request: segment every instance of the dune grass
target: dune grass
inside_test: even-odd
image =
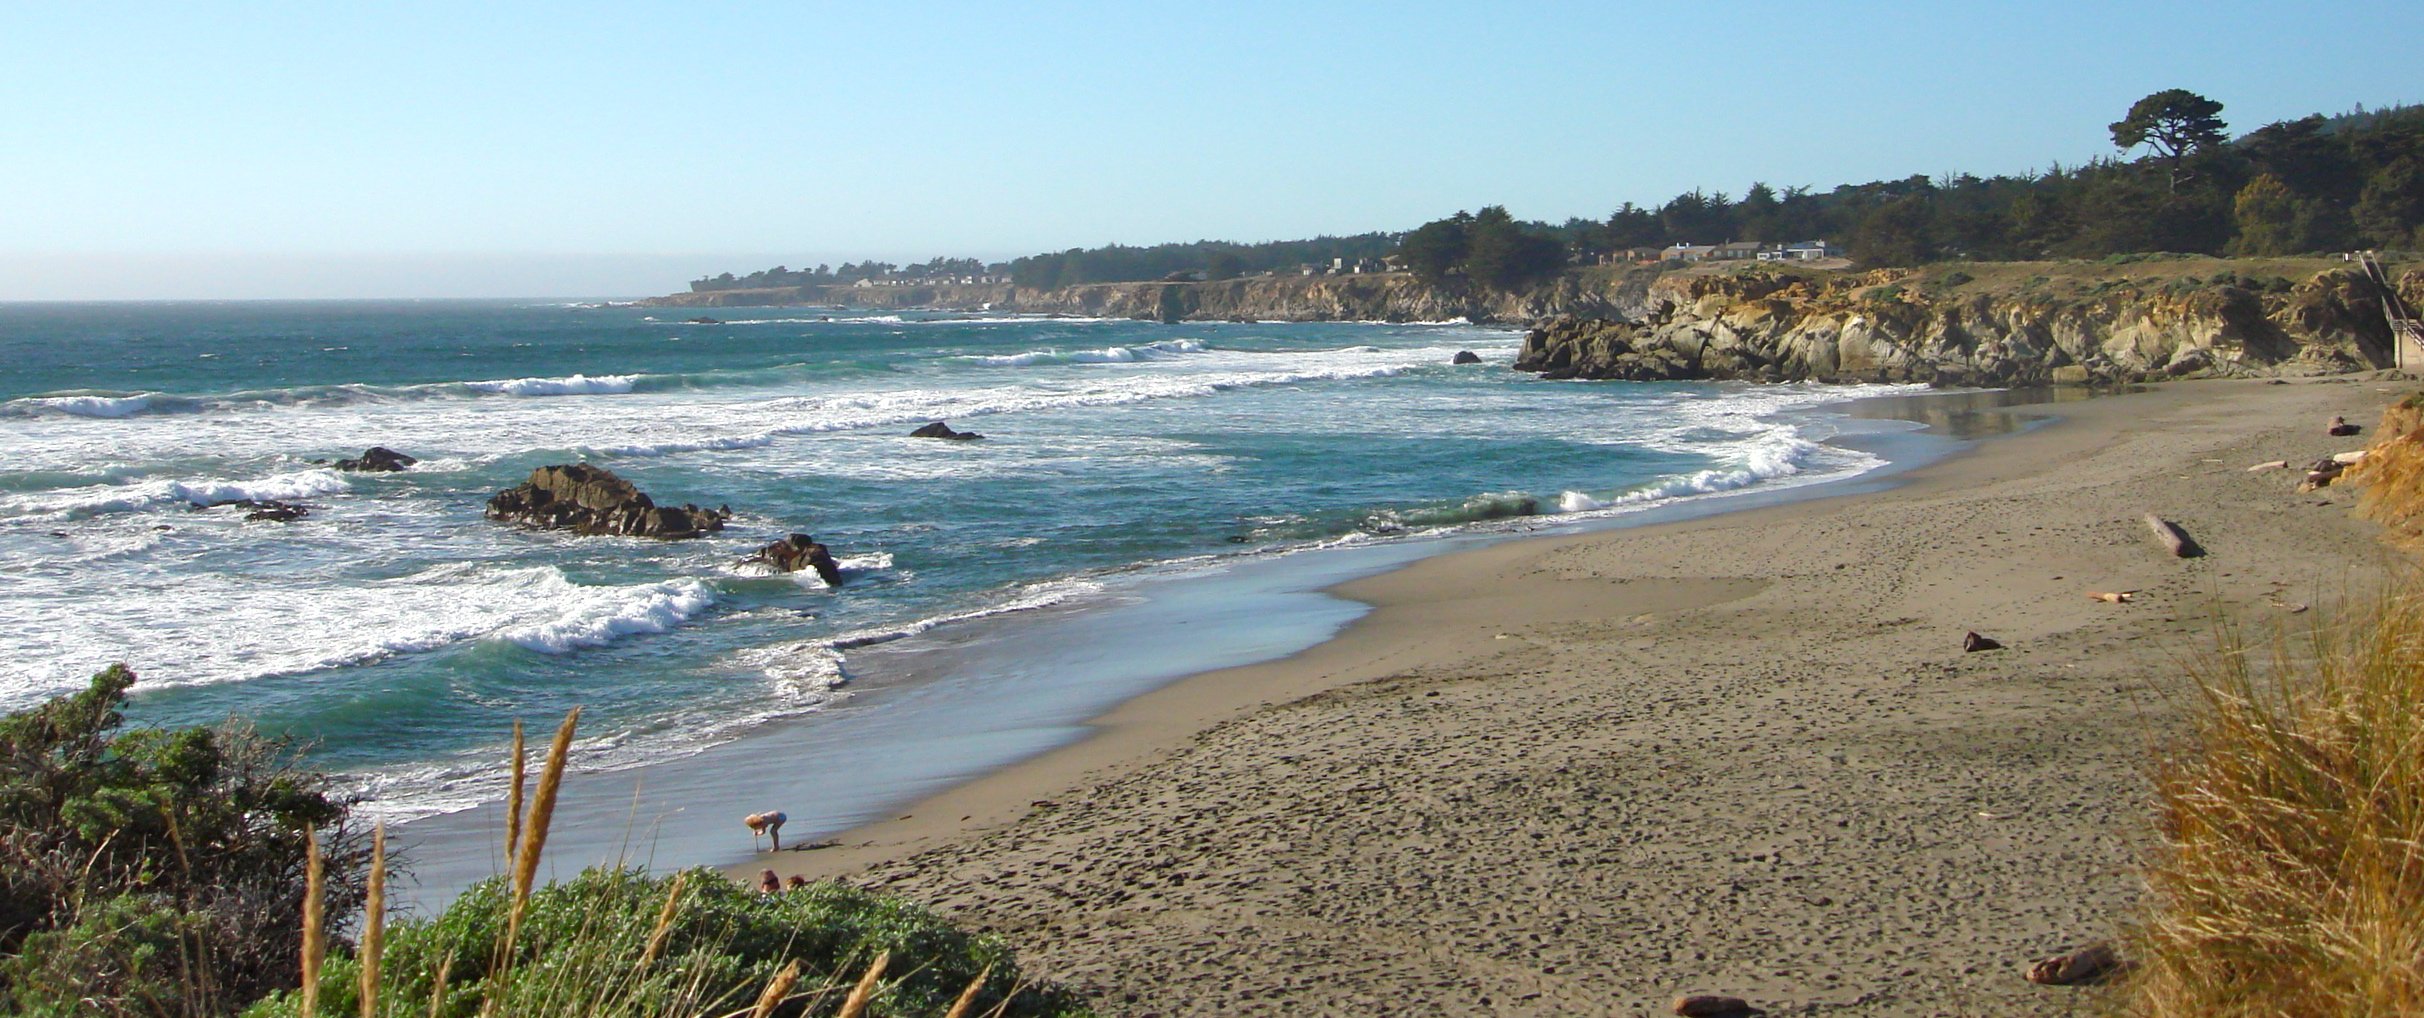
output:
[[[2159,844],[2149,867],[2147,913],[2126,948],[2134,964],[2117,1001],[2128,1013],[2156,1017],[2424,1015],[2424,583],[2412,581],[2376,601],[2316,626],[2304,642],[2285,639],[2253,650],[2232,634],[2194,673],[2199,693],[2184,741],[2160,760],[2156,776]]]
[[[244,1013],[252,1018],[302,1018],[354,1014],[367,1018],[468,1018],[503,1014],[523,1018],[760,1018],[918,1016],[1078,1016],[1090,1013],[1081,1000],[1063,990],[1024,979],[1004,941],[958,930],[922,907],[829,882],[763,895],[706,868],[659,876],[635,869],[598,866],[568,881],[541,884],[536,877],[577,723],[577,708],[558,730],[524,810],[509,826],[510,872],[477,884],[435,917],[387,921],[383,874],[374,874],[358,948],[327,952],[329,922],[310,900],[305,904],[304,985],[261,1001]],[[509,802],[522,805],[524,768],[517,759]],[[375,866],[386,864],[383,831],[375,842]]]

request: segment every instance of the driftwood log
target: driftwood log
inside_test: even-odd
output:
[[[2154,536],[2175,557],[2185,558],[2201,556],[2204,552],[2202,548],[2177,525],[2153,513],[2147,513],[2145,519]]]

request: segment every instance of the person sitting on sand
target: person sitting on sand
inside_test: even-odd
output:
[[[772,868],[762,870],[760,881],[760,889],[763,894],[775,894],[783,890],[782,883]]]
[[[779,811],[769,811],[746,816],[744,823],[753,833],[753,844],[758,833],[772,836],[773,850],[781,851],[779,831],[781,827],[787,820],[787,815]]]
[[[788,877],[786,888],[788,890],[797,890],[809,886],[809,881],[802,875],[795,874]]]

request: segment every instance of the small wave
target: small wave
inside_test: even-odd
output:
[[[1782,431],[1748,452],[1740,464],[1729,468],[1713,468],[1667,478],[1605,499],[1571,489],[1560,494],[1559,511],[1565,513],[1589,512],[1671,498],[1728,491],[1801,473],[1807,459],[1821,450],[1818,444]]]
[[[575,374],[558,378],[527,378],[463,382],[464,388],[477,392],[516,396],[556,396],[630,393],[639,375],[611,375],[593,376]]]
[[[714,604],[715,596],[706,583],[692,578],[619,588],[609,588],[586,597],[561,616],[549,621],[510,628],[499,634],[501,638],[539,653],[560,654],[585,647],[600,646],[626,635],[663,633],[670,630]]]
[[[1480,494],[1455,504],[1380,511],[1366,518],[1364,530],[1380,533],[1396,533],[1411,529],[1456,526],[1464,524],[1537,515],[1540,511],[1539,500],[1522,491]]]
[[[978,355],[958,358],[964,363],[987,367],[1021,367],[1064,364],[1131,363],[1175,355],[1205,352],[1204,344],[1196,340],[1169,340],[1129,347],[1110,347],[1094,350],[1062,351],[1050,349],[1007,355]]]
[[[152,411],[192,410],[191,402],[155,392],[112,394],[94,392],[26,397],[0,402],[0,413],[9,416],[61,415],[105,419],[121,419]]]

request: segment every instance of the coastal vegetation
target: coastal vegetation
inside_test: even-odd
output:
[[[300,767],[292,747],[237,723],[177,730],[124,729],[122,710],[136,675],[121,665],[95,676],[87,689],[2,718],[0,722],[0,1012],[32,1018],[331,1014],[470,1016],[1080,1015],[1086,1006],[1064,990],[1023,979],[1007,943],[958,930],[920,906],[828,882],[757,894],[708,869],[663,875],[595,867],[564,883],[541,885],[534,878],[570,750],[573,717],[560,729],[526,807],[517,764],[508,874],[477,884],[436,915],[388,922],[384,882],[395,865],[328,776]]]
[[[1754,181],[1738,195],[1702,186],[1649,206],[1625,201],[1602,220],[1575,216],[1560,223],[1519,221],[1497,204],[1432,220],[1411,230],[1250,244],[1219,241],[1067,249],[985,266],[973,259],[940,258],[905,268],[875,261],[798,271],[781,268],[695,279],[693,292],[847,284],[863,279],[916,282],[982,279],[1032,290],[1181,278],[1213,281],[1397,256],[1403,266],[1434,286],[1458,279],[1484,290],[1517,291],[1546,284],[1568,266],[1655,260],[1670,246],[1830,239],[1863,267],[1906,267],[1948,260],[2025,261],[2164,252],[2242,257],[2273,256],[2363,248],[2424,249],[2424,106],[2401,105],[2273,122],[2232,139],[2221,103],[2186,89],[2166,89],[2142,98],[2107,128],[2117,153],[2074,165],[1987,176],[1955,172],[1839,185],[1829,189]]]
[[[2424,590],[2411,585],[2348,617],[2339,627],[2317,627],[2309,646],[2278,645],[2270,655],[2231,640],[2200,669],[2189,738],[2162,761],[2156,780],[2158,849],[2147,873],[2150,907],[2126,955],[2135,961],[2124,991],[2129,1013],[2155,1018],[2278,1015],[2383,1015],[2424,1013],[2424,790]]]
[[[298,767],[290,747],[239,722],[171,731],[122,728],[121,708],[136,676],[122,665],[95,675],[88,688],[0,719],[0,933],[0,1012],[23,1015],[224,1015],[298,978],[308,847],[315,834],[329,867],[323,893],[329,908],[351,913],[365,898],[366,836],[351,814],[354,803],[323,776]]]

